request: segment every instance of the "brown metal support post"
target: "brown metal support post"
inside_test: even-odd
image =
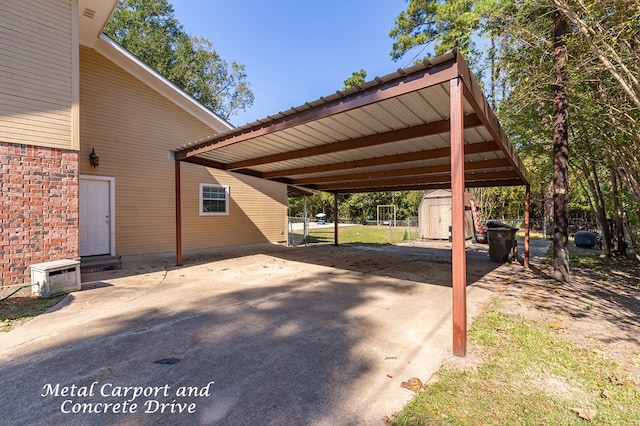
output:
[[[530,185],[526,185],[525,204],[525,220],[524,227],[525,225],[524,248],[524,254],[523,265],[525,268],[529,268],[530,246],[530,191]]]
[[[338,246],[339,242],[338,237],[338,194],[334,192],[334,201],[333,205],[334,217],[334,246]]]
[[[463,84],[460,76],[458,78],[450,80],[450,114],[451,166],[452,216],[452,270],[453,316],[453,355],[462,357],[466,356],[467,336],[466,276],[466,257],[464,227],[464,192],[465,188],[464,175],[464,141]]]
[[[175,160],[175,214],[176,222],[175,226],[176,232],[176,266],[183,266],[182,253],[182,238],[181,215],[181,178],[180,161]]]

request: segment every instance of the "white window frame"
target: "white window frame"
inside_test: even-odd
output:
[[[199,183],[199,216],[222,216],[229,215],[229,207],[230,191],[228,185],[215,184],[209,183]],[[203,203],[204,199],[203,194],[204,187],[223,188],[225,193],[225,212],[205,212],[203,208]]]

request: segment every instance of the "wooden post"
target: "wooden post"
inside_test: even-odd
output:
[[[338,237],[338,194],[334,192],[334,201],[333,205],[334,217],[334,246],[338,246],[339,242]]]
[[[464,140],[463,83],[459,76],[458,78],[450,80],[450,125],[451,153],[451,180],[452,202],[452,285],[453,301],[452,305],[453,317],[453,355],[462,357],[466,356],[467,336],[466,276],[466,257],[464,227],[464,192],[465,188],[464,175]]]
[[[181,215],[181,178],[180,161],[175,160],[175,214],[176,222],[175,226],[176,230],[176,266],[183,266],[182,251],[182,238]]]
[[[524,254],[523,265],[525,268],[529,268],[530,246],[530,196],[531,194],[530,185],[526,184],[525,205],[525,220],[524,227],[525,225],[524,248]]]

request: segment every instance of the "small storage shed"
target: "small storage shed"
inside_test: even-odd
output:
[[[437,189],[432,191],[425,192],[418,211],[419,235],[421,239],[449,239],[450,236],[449,231],[452,221],[451,209],[452,203],[450,190]],[[464,221],[465,239],[469,239],[473,237],[474,233],[474,221],[472,207],[474,198],[472,194],[465,192],[465,204]]]

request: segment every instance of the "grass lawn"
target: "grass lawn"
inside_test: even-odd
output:
[[[351,226],[340,226],[338,233],[339,243],[346,243],[375,244],[393,244],[418,239],[419,235],[418,227],[410,227],[400,226],[396,227],[367,225],[355,225]],[[316,228],[312,227],[309,231],[309,243],[334,243],[334,229],[331,225],[330,227]],[[530,234],[530,240],[545,239],[541,232],[532,231]],[[302,238],[302,230],[294,232],[296,236],[295,240],[299,242]],[[517,239],[524,239],[524,231],[520,230],[516,234]]]
[[[388,423],[397,425],[640,425],[640,379],[629,370],[628,362],[640,368],[640,353],[635,346],[611,343],[611,351],[621,351],[626,364],[622,365],[607,348],[607,341],[620,342],[625,333],[614,329],[617,315],[627,309],[636,325],[640,307],[629,302],[629,308],[615,301],[633,300],[640,287],[637,273],[638,263],[631,259],[614,260],[603,258],[598,251],[572,249],[571,264],[573,271],[572,284],[561,286],[543,278],[539,285],[565,302],[565,306],[549,303],[556,308],[555,315],[569,323],[574,315],[583,327],[571,328],[559,323],[536,320],[502,309],[502,300],[498,297],[490,308],[475,319],[469,330],[469,348],[476,362],[445,363],[430,380],[401,411],[390,418]],[[536,312],[544,305],[543,297],[531,287],[523,292],[523,298],[511,303]],[[601,325],[608,330],[605,341],[591,339],[591,331],[597,331]],[[579,313],[581,297],[585,297],[590,288],[594,299]],[[611,302],[610,312],[602,306]]]
[[[545,238],[542,232],[538,231],[530,231],[530,240],[544,240]],[[520,239],[524,239],[524,234],[525,236],[524,230],[518,230],[516,233],[516,238]]]
[[[338,235],[339,243],[383,244],[394,243],[398,243],[403,241],[417,239],[418,235],[418,227],[398,227],[363,225],[354,225],[352,226],[340,226],[338,230]],[[312,228],[309,231],[309,243],[334,243],[334,228],[332,227]],[[298,231],[296,240],[300,240],[302,235],[302,231]]]
[[[434,382],[428,385],[399,413],[390,420],[391,425],[576,425],[589,424],[626,425],[640,425],[640,387],[632,382],[618,365],[601,353],[585,350],[559,337],[554,329],[491,309],[477,318],[469,332],[470,339],[478,345],[485,361],[476,369],[462,370],[446,366],[440,369]]]

